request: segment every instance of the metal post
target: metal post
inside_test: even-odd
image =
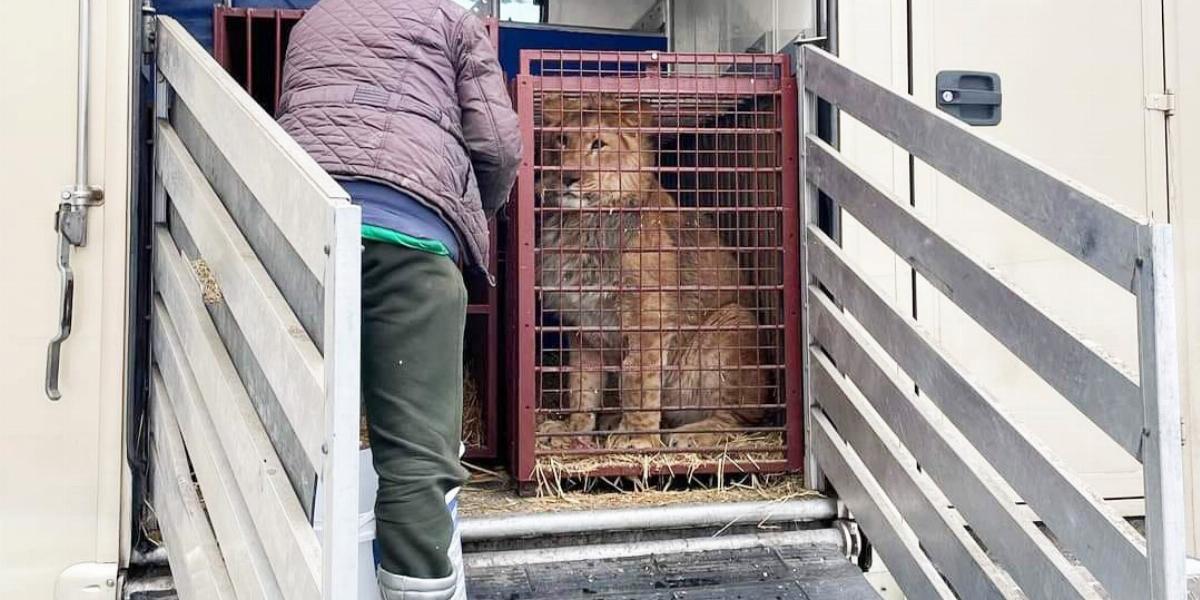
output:
[[[1151,583],[1150,598],[1157,600],[1186,598],[1185,541],[1186,525],[1184,503],[1177,327],[1176,321],[1172,230],[1169,225],[1151,225],[1143,228],[1142,251],[1135,282],[1138,304],[1138,324],[1140,379],[1145,415],[1144,445],[1142,455],[1146,513],[1146,539]]]
[[[801,95],[799,104],[801,133],[799,144],[800,153],[799,178],[804,193],[801,203],[801,242],[802,352],[802,383],[804,391],[804,440],[812,440],[812,397],[811,382],[812,342],[809,315],[811,300],[809,288],[813,281],[808,272],[808,228],[810,224],[817,224],[818,218],[817,206],[819,191],[807,178],[807,135],[816,135],[816,117],[817,97],[805,87],[806,74],[803,47],[798,49],[798,87]],[[823,490],[828,486],[810,444],[805,448],[804,475],[806,487],[816,490]]]
[[[361,248],[359,238],[361,215],[359,207],[347,206],[334,207],[332,225],[328,236],[324,307],[325,437],[323,462],[320,474],[324,481],[324,529],[321,536],[322,560],[321,584],[323,600],[358,597],[358,534],[360,386]]]

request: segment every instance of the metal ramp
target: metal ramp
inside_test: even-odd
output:
[[[860,600],[879,597],[859,568],[847,559],[840,543],[818,542],[791,546],[746,548],[540,564],[477,567],[468,569],[468,586],[473,600],[732,600],[741,599],[816,600]]]

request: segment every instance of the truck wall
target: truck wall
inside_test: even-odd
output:
[[[856,69],[899,92],[911,87],[919,103],[933,105],[934,75],[940,69],[996,70],[1002,78],[1005,111],[1000,126],[972,128],[981,135],[994,139],[1103,194],[1137,214],[1176,224],[1185,420],[1200,424],[1200,402],[1190,402],[1189,381],[1200,381],[1200,309],[1200,214],[1186,200],[1200,188],[1200,171],[1190,167],[1200,160],[1200,138],[1200,44],[1184,33],[1200,25],[1200,8],[1182,1],[1054,5],[1032,19],[1025,7],[995,1],[968,8],[939,0],[839,0],[838,4],[838,53]],[[1132,297],[1056,255],[1056,250],[1030,242],[1030,235],[917,161],[910,169],[907,153],[843,115],[841,122],[841,147],[856,163],[950,236],[989,263],[1064,322],[1102,346],[1131,369],[1136,369],[1136,334]],[[946,344],[955,356],[1057,455],[1095,489],[1109,498],[1141,496],[1141,471],[1133,460],[1113,447],[1038,378],[972,324],[883,245],[846,218],[842,243],[879,285]],[[1176,110],[1166,142],[1161,113],[1145,110],[1144,95],[1162,89],[1162,23],[1166,23],[1167,88],[1176,91]],[[1172,195],[1168,211],[1166,146],[1170,147]],[[1189,474],[1200,470],[1200,453],[1191,444]],[[1130,514],[1143,510],[1137,501],[1118,501],[1118,508]],[[1200,498],[1191,492],[1192,514],[1200,510]],[[1192,426],[1184,437],[1200,435]],[[1192,551],[1198,547],[1193,526]]]
[[[1189,551],[1194,555],[1200,552],[1200,536],[1196,515],[1200,515],[1200,494],[1196,491],[1200,484],[1200,445],[1193,440],[1200,439],[1200,343],[1200,169],[1195,168],[1200,162],[1200,39],[1195,34],[1200,24],[1200,4],[1183,0],[1166,2],[1168,13],[1167,42],[1168,53],[1167,86],[1176,93],[1176,115],[1171,118],[1169,145],[1172,153],[1171,169],[1174,186],[1170,204],[1172,221],[1176,226],[1176,246],[1179,281],[1179,304],[1181,320],[1181,362],[1184,376],[1185,460],[1189,498]]]
[[[75,251],[72,261],[76,274],[74,332],[63,348],[62,400],[52,404],[43,393],[47,341],[57,332],[59,287],[53,218],[60,191],[72,182],[74,167],[77,3],[70,0],[7,3],[0,25],[0,55],[4,56],[4,85],[0,94],[0,113],[4,119],[0,158],[0,181],[4,181],[4,214],[0,227],[0,369],[4,414],[0,422],[0,480],[0,598],[51,599],[60,573],[78,563],[104,563],[100,568],[83,568],[83,581],[97,584],[102,593],[86,597],[111,597],[120,553],[123,467],[122,437],[128,216],[131,47],[134,3],[130,0],[92,1],[91,182],[105,188],[105,206],[91,210],[87,248]]]

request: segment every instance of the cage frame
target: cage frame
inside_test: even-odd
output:
[[[784,441],[781,459],[746,463],[704,463],[689,469],[686,474],[793,473],[802,471],[804,460],[804,427],[801,372],[801,331],[799,162],[797,84],[791,61],[783,54],[687,53],[658,52],[521,50],[521,70],[511,83],[521,131],[523,152],[509,214],[507,290],[509,377],[511,466],[514,477],[527,491],[536,477],[538,456],[547,452],[537,449],[540,381],[538,349],[539,326],[536,275],[537,216],[535,206],[535,150],[538,128],[534,124],[535,94],[552,90],[579,93],[619,92],[675,94],[701,90],[718,94],[774,94],[778,96],[780,185],[778,193],[781,204],[781,331],[781,380],[777,383],[784,420]],[[770,64],[777,67],[778,78],[659,76],[655,75],[627,77],[533,75],[533,64],[550,55],[561,62],[636,63],[723,65],[729,67]],[[684,475],[672,466],[650,464],[631,466],[607,466],[588,471],[586,477],[644,477]]]

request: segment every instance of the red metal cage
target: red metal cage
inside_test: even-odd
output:
[[[278,106],[284,57],[291,31],[306,11],[293,9],[216,7],[214,11],[214,57],[231,75],[268,113],[274,114]],[[501,313],[496,289],[481,278],[474,278],[467,281],[469,296],[465,366],[464,439],[467,445],[467,457],[491,459],[499,457],[499,342]],[[495,221],[489,223],[492,234],[489,270],[495,274],[498,270]],[[497,22],[489,17],[484,22],[494,46],[498,41]]]
[[[525,145],[510,229],[512,396],[515,475],[524,483],[543,476],[607,476],[785,471],[802,467],[802,416],[800,395],[796,88],[789,61],[780,55],[526,51],[514,89]]]

